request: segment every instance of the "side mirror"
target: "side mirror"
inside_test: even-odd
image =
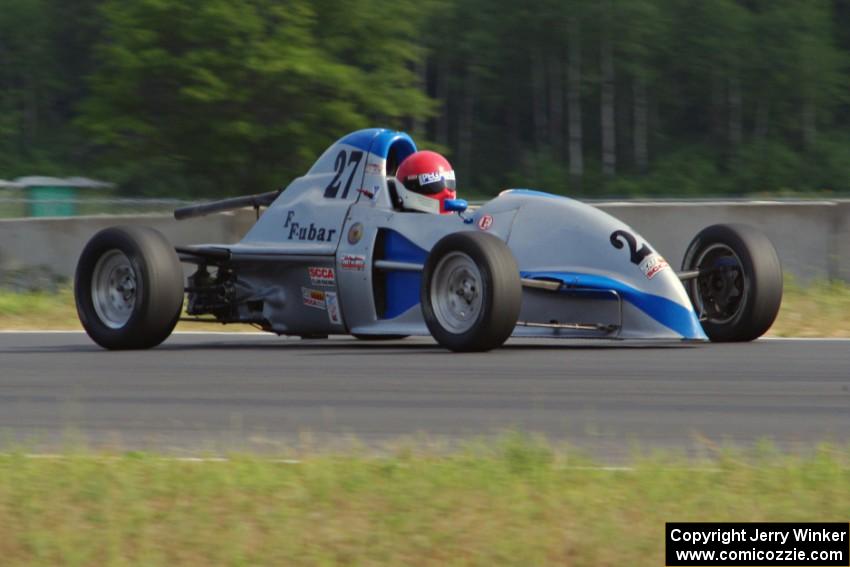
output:
[[[443,202],[444,204],[445,211],[450,212],[463,212],[467,210],[468,206],[468,202],[463,199],[447,199]]]

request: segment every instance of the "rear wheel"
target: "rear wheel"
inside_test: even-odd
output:
[[[424,319],[433,337],[443,346],[454,351],[487,351],[502,345],[511,334],[516,325],[521,305],[521,286],[518,267],[512,253],[505,243],[492,235],[480,232],[461,232],[446,236],[435,245],[424,266],[421,300]]]
[[[146,227],[112,227],[100,231],[88,242],[79,259],[75,277],[75,300],[79,318],[85,330],[96,343],[108,349],[144,349],[158,345],[170,335],[181,313],[183,300],[183,272],[175,250],[159,232]]]
[[[775,248],[765,235],[750,226],[734,224],[720,224],[707,227],[696,236],[687,249],[683,263],[683,271],[699,270],[700,276],[685,282],[685,286],[702,323],[703,328],[710,340],[718,342],[750,341],[764,334],[774,322],[780,307],[783,287],[781,267]]]

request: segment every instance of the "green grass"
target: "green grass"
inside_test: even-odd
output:
[[[58,293],[48,293],[43,291],[19,293],[0,290],[0,329],[18,329],[22,330],[33,329],[61,330],[70,329],[82,329],[74,303],[74,295],[70,288],[61,288]]]
[[[0,290],[0,328],[7,329],[30,329],[34,328],[49,329],[67,329],[80,328],[76,313],[72,291],[66,288],[55,294],[40,292],[17,293]]]
[[[830,337],[850,337],[850,286],[840,281],[828,282],[816,282],[806,286],[798,284],[791,278],[786,278],[782,306],[778,317],[770,333],[777,336]]]
[[[840,282],[817,282],[804,287],[790,278],[786,278],[783,303],[777,320],[769,334],[776,336],[807,336],[850,337],[850,285]],[[16,293],[0,290],[0,329],[80,329],[74,305],[72,292],[66,288],[57,294],[37,293]],[[251,326],[186,323],[181,323],[177,328],[184,330],[254,330]]]
[[[665,521],[846,521],[850,503],[850,452],[822,448],[808,457],[782,456],[768,449],[738,455],[726,454],[698,465],[662,458],[635,462],[632,470],[598,470],[585,461],[517,436],[496,443],[443,456],[405,450],[384,458],[353,455],[302,455],[300,463],[288,464],[244,455],[220,462],[187,462],[143,454],[108,456],[80,453],[53,459],[34,458],[19,454],[0,456],[0,563],[7,566],[84,565],[208,566],[213,565],[572,565],[576,566],[663,565],[663,533]]]
[[[0,289],[0,330],[81,330],[74,302],[73,291],[69,288],[63,288],[57,293],[36,292],[16,293]],[[179,322],[176,330],[217,331],[256,331],[254,327],[247,325],[226,325],[212,323]]]

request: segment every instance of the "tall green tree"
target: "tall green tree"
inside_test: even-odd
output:
[[[187,192],[198,195],[250,192],[276,187],[302,172],[325,146],[342,133],[377,123],[399,126],[404,118],[429,112],[428,100],[415,88],[408,86],[408,63],[421,56],[412,44],[406,55],[391,55],[405,50],[409,27],[390,27],[386,12],[353,9],[351,4],[341,1],[324,3],[320,16],[313,3],[302,0],[275,2],[252,0],[189,0],[181,3],[162,0],[107,0],[102,9],[107,25],[104,42],[98,47],[99,68],[92,78],[92,95],[85,105],[82,121],[109,160],[129,160],[127,186],[154,182],[153,174],[175,175],[188,181]]]
[[[375,0],[49,0],[0,0],[0,178],[32,173],[94,175],[118,181],[127,193],[211,196],[269,189],[304,171],[329,142],[350,130],[374,125],[412,129],[420,144],[445,150],[457,168],[462,189],[491,193],[507,185],[526,185],[578,194],[736,193],[787,188],[850,191],[850,9],[846,0],[604,0],[541,0],[525,4],[507,0],[398,0],[391,5]]]
[[[56,87],[50,42],[51,29],[47,3],[43,0],[32,0],[25,2],[4,2],[0,14],[0,163],[4,162],[7,169],[14,172],[17,168],[13,162],[18,160],[37,164],[45,157],[41,145],[48,140],[51,129],[57,127],[52,111],[53,94]]]

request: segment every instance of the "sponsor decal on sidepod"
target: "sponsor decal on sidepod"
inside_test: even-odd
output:
[[[341,325],[341,318],[338,300],[336,292],[325,292],[325,301],[328,313],[329,320],[331,324],[337,325]]]
[[[343,270],[354,271],[361,271],[365,270],[365,265],[366,263],[365,256],[359,255],[345,254],[341,259],[341,267]]]
[[[302,287],[302,297],[304,306],[325,310],[326,308],[326,296],[325,292]]]
[[[331,286],[335,285],[335,273],[333,268],[327,267],[308,267],[308,272],[310,279],[312,285],[321,286]]]

